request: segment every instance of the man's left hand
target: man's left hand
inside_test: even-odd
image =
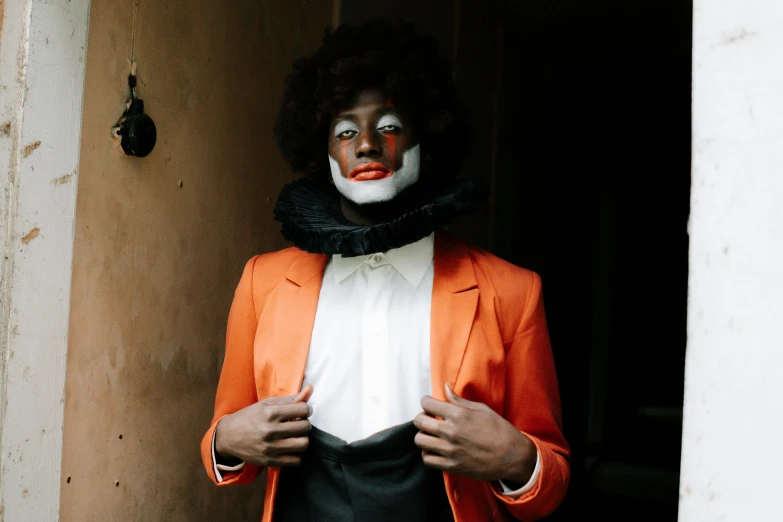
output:
[[[478,480],[489,481],[503,480],[521,486],[527,483],[532,475],[537,457],[537,451],[534,443],[504,418],[482,403],[467,400],[456,395],[448,382],[445,386],[446,403],[429,396],[422,397],[421,403],[423,410],[414,420],[414,424],[420,431],[415,438],[415,444],[421,449],[425,465],[451,473],[467,476]]]

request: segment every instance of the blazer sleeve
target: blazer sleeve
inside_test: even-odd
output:
[[[218,422],[225,416],[257,402],[257,397],[254,373],[254,342],[257,326],[257,320],[253,298],[253,273],[258,256],[254,256],[246,265],[235,293],[229,315],[227,327],[225,357],[217,389],[213,419],[210,427],[201,441],[201,455],[208,476],[215,483],[221,486],[233,484],[249,484],[259,472],[259,466],[248,464],[240,471],[227,471],[222,473],[222,481],[218,482],[214,469],[212,458],[212,446],[213,438]]]
[[[539,453],[541,467],[539,475],[532,489],[517,498],[512,498],[492,488],[494,494],[512,516],[522,521],[532,521],[537,520],[553,512],[563,499],[567,489],[570,476],[570,456],[568,444],[563,437],[559,391],[544,309],[540,277],[531,271],[532,280],[520,323],[513,339],[507,343],[504,417],[534,442]]]

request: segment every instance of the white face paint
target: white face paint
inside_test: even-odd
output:
[[[340,138],[344,134],[346,136],[355,135],[359,133],[359,127],[354,123],[350,121],[346,120],[342,120],[336,124],[334,130],[334,134],[335,138]]]
[[[403,153],[402,164],[391,176],[382,179],[359,181],[350,181],[343,175],[339,163],[329,155],[329,162],[333,180],[336,188],[347,199],[357,204],[366,204],[386,202],[393,200],[400,193],[418,181],[420,173],[420,148],[418,144]],[[400,118],[393,114],[386,114],[381,117],[377,124],[377,129],[382,132],[391,132],[402,129]],[[359,128],[355,123],[343,120],[334,125],[334,138],[358,136]]]
[[[384,179],[361,181],[350,181],[342,174],[340,166],[330,155],[329,160],[333,180],[336,188],[347,199],[357,204],[365,204],[387,202],[392,200],[403,191],[418,181],[420,172],[420,147],[418,144],[403,153],[402,165],[393,175]]]
[[[387,131],[402,130],[402,122],[396,115],[392,114],[384,114],[379,120],[377,124],[377,129],[381,131]]]

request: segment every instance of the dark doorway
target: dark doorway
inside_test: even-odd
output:
[[[672,0],[645,2],[559,0],[548,2],[445,0],[425,3],[409,1],[375,3],[342,0],[342,21],[358,21],[376,16],[404,16],[440,40],[443,47],[453,53],[457,83],[474,115],[477,143],[464,175],[483,177],[493,185],[493,199],[482,214],[455,227],[463,237],[518,265],[538,271],[543,277],[547,311],[560,382],[566,435],[572,447],[572,483],[566,500],[552,520],[571,520],[591,514],[637,520],[674,521],[677,516],[686,324],[690,182],[691,3]]]
[[[686,2],[560,2],[534,13],[515,2],[506,23],[503,73],[495,211],[495,254],[542,273],[550,325],[560,381],[566,430],[573,452],[573,482],[559,520],[586,513],[632,516],[634,520],[676,520],[677,512],[686,327],[690,166],[691,5]]]

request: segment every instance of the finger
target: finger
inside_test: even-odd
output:
[[[312,395],[313,391],[313,387],[311,384],[307,384],[295,397],[295,402],[308,402]]]
[[[444,386],[445,395],[448,401],[452,404],[470,409],[482,409],[486,406],[483,403],[471,401],[463,398],[456,394],[452,387],[450,383],[446,382]]]
[[[271,452],[277,456],[287,454],[297,454],[306,452],[309,446],[309,439],[306,435],[305,436],[297,437],[278,440],[271,445]]]
[[[422,451],[422,460],[426,466],[440,470],[448,471],[454,468],[452,461],[448,458],[443,456],[425,451]]]
[[[452,452],[452,445],[448,442],[442,439],[420,432],[414,437],[414,444],[421,449],[431,453],[435,453],[444,456],[449,456]]]
[[[311,397],[313,390],[313,386],[309,384],[296,394],[292,395],[275,397],[269,397],[261,401],[262,403],[270,405],[289,404],[299,402],[307,402]]]
[[[279,396],[275,397],[269,397],[261,401],[260,402],[266,405],[274,405],[289,404],[295,402],[293,399],[296,396]]]
[[[462,407],[446,402],[440,401],[426,394],[421,400],[421,405],[424,411],[431,416],[435,416],[444,419],[449,419],[459,412]]]
[[[267,462],[267,466],[272,467],[291,467],[300,465],[302,456],[298,455],[281,455],[272,459]]]
[[[441,430],[441,424],[443,421],[437,419],[423,412],[415,417],[413,422],[416,427],[421,431],[434,436],[440,436]]]
[[[268,407],[268,415],[270,421],[284,422],[293,420],[306,419],[312,414],[312,410],[311,406],[304,402],[298,402],[294,403],[272,405]]]
[[[308,434],[311,430],[311,424],[309,420],[303,420],[294,420],[287,422],[282,422],[275,425],[275,429],[270,435],[269,440],[278,440],[288,438],[304,436]]]

